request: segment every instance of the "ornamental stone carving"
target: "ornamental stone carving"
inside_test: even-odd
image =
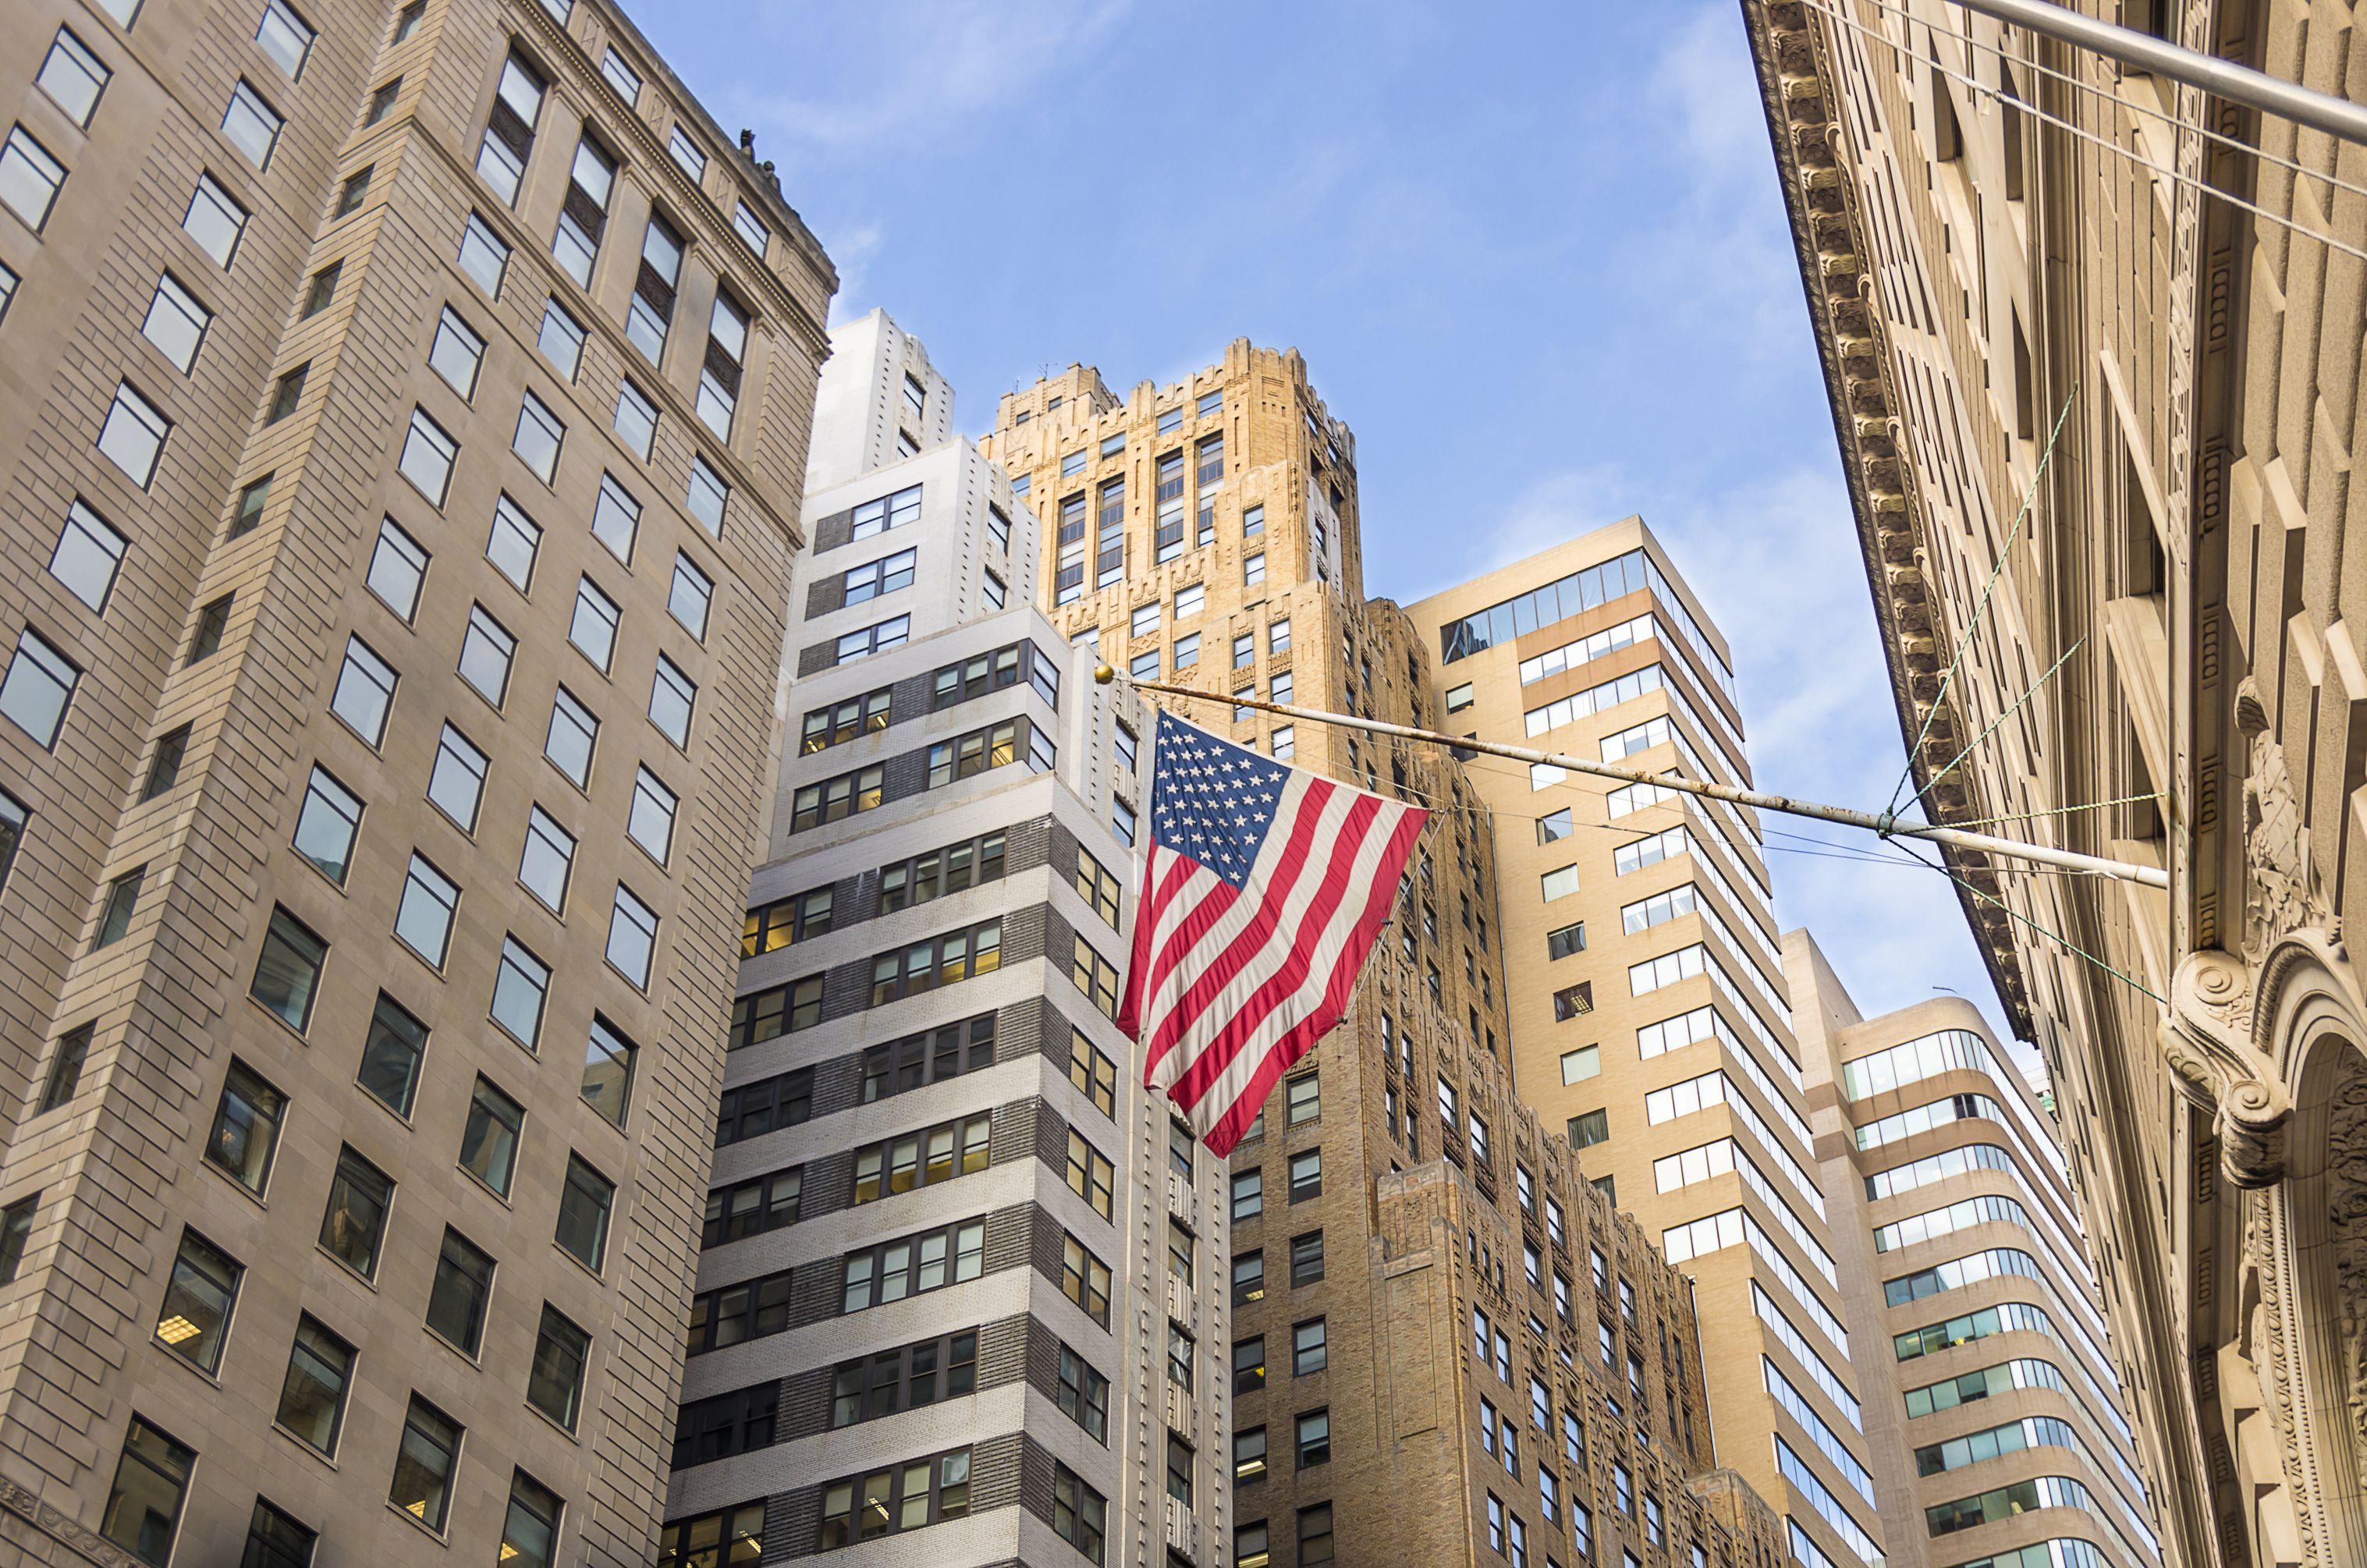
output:
[[[2247,746],[2248,771],[2243,792],[2243,841],[2246,874],[2243,955],[2257,965],[2282,937],[2306,924],[2330,925],[2330,911],[2312,884],[2306,826],[2282,747],[2274,739],[2255,678],[2248,676],[2238,684],[2235,707],[2237,726]]]
[[[2353,1049],[2331,1095],[2327,1120],[2327,1183],[2341,1389],[2344,1404],[2343,1428],[2357,1456],[2358,1474],[2367,1475],[2367,1063]]]

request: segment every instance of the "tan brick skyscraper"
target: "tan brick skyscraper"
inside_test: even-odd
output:
[[[1584,1179],[1567,1144],[1519,1104],[1509,1076],[1491,815],[1462,769],[1434,748],[1399,745],[1228,705],[1235,694],[1420,724],[1434,721],[1429,653],[1395,604],[1363,599],[1353,437],[1313,392],[1301,357],[1241,342],[1185,383],[1116,396],[1084,366],[1005,398],[985,449],[1045,525],[1039,590],[1056,625],[1118,669],[1206,689],[1212,701],[1176,703],[1182,716],[1240,744],[1429,806],[1435,815],[1345,1024],[1289,1075],[1231,1162],[1232,1343],[1217,1393],[1230,1419],[1235,1483],[1229,1559],[1239,1568],[1441,1564],[1763,1563],[1782,1551],[1779,1522],[1739,1477],[1714,1466],[1692,1293],[1649,1237]],[[1130,840],[1148,804],[1121,786],[1093,805]]]
[[[6,984],[0,998],[0,1562],[127,1564],[651,1562],[746,874],[769,781],[775,675],[831,266],[794,213],[604,0],[39,1],[0,17],[12,118],[0,165],[0,467],[9,486],[0,739]]]

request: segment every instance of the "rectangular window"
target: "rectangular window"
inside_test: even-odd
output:
[[[730,493],[730,486],[701,455],[693,455],[685,504],[696,520],[712,535],[719,539]]]
[[[1327,1363],[1327,1339],[1325,1320],[1319,1317],[1295,1325],[1293,1331],[1293,1376],[1304,1376],[1323,1371]]]
[[[60,28],[35,81],[77,125],[86,129],[111,76],[111,72],[70,29]]]
[[[569,639],[596,668],[606,672],[610,668],[621,611],[614,600],[605,593],[587,575],[580,579],[570,623]]]
[[[481,1076],[477,1078],[466,1117],[458,1160],[459,1166],[498,1195],[507,1196],[511,1186],[524,1115],[523,1108]]]
[[[733,219],[734,231],[747,247],[760,258],[764,255],[769,241],[769,231],[743,200],[736,204]]]
[[[481,216],[472,211],[466,222],[457,259],[460,269],[470,276],[490,299],[499,299],[512,248],[496,234]]]
[[[316,35],[313,29],[283,0],[267,0],[255,39],[265,53],[292,80],[300,80]]]
[[[638,988],[647,989],[653,956],[660,917],[621,883],[617,886],[606,949],[606,961]]]
[[[429,353],[428,363],[464,400],[473,397],[486,343],[459,314],[447,306],[443,310]]]
[[[357,1081],[402,1117],[409,1118],[416,1093],[428,1032],[425,1025],[384,993],[379,995],[366,1036]]]
[[[36,233],[43,228],[66,174],[65,167],[19,125],[13,128],[5,144],[0,144],[0,203],[4,203]]]
[[[458,451],[458,443],[421,410],[415,407],[398,462],[398,468],[436,507],[443,506]]]
[[[249,214],[210,175],[201,173],[181,226],[224,271],[231,267]],[[13,185],[13,172],[8,167],[6,152],[0,152],[0,186]],[[16,207],[17,197],[9,193],[0,197]]]
[[[307,1314],[300,1314],[277,1410],[276,1425],[323,1454],[334,1457],[355,1355],[354,1348]]]
[[[218,1371],[227,1329],[243,1273],[243,1267],[192,1231],[184,1230],[153,1331],[156,1340],[209,1373]],[[28,1223],[32,1212],[29,1202],[21,1208]],[[12,1205],[6,1214],[14,1222],[19,1206]],[[21,1235],[16,1243],[21,1253]]]
[[[363,803],[324,770],[316,765],[311,771],[300,810],[292,842],[298,853],[340,886],[345,885],[363,810]]]
[[[1319,1148],[1298,1151],[1291,1156],[1289,1161],[1289,1201],[1294,1203],[1310,1200],[1320,1195],[1322,1190],[1321,1152]]]
[[[267,169],[285,119],[243,78],[236,83],[221,126],[224,137],[261,171]]]
[[[538,337],[538,349],[566,381],[573,382],[579,372],[587,335],[585,328],[554,297],[547,300]]]
[[[162,1568],[171,1558],[196,1453],[136,1415],[130,1421],[118,1466],[99,1524],[98,1533],[142,1562]]]
[[[530,389],[523,394],[521,408],[514,434],[513,450],[546,486],[552,482],[566,432],[564,423]]]
[[[527,1382],[527,1402],[567,1431],[575,1430],[590,1347],[590,1336],[546,1303],[543,1308]]]
[[[410,861],[393,927],[395,935],[439,972],[445,964],[460,888],[415,851]]]
[[[457,671],[497,709],[504,705],[516,647],[515,637],[479,604],[471,604]]]
[[[677,124],[671,131],[668,145],[669,154],[694,184],[702,183],[708,158],[682,125]]]
[[[596,1274],[603,1267],[616,1187],[577,1155],[571,1152],[566,1182],[561,1193],[555,1238],[559,1246]]]
[[[352,173],[342,183],[333,214],[334,218],[343,218],[359,209],[367,198],[374,175],[374,164]]]
[[[504,492],[498,496],[485,549],[486,558],[522,593],[528,592],[544,530]]]
[[[185,376],[191,372],[211,319],[211,313],[171,272],[162,273],[142,325],[142,333]]]
[[[261,1195],[266,1185],[286,1105],[285,1097],[234,1057],[226,1075],[205,1155],[217,1168],[252,1191]]]
[[[556,689],[551,716],[547,732],[545,755],[579,788],[587,784],[595,750],[600,723],[597,717],[563,686]]]
[[[617,161],[588,134],[579,141],[571,168],[571,180],[554,233],[552,254],[561,268],[581,286],[589,287],[593,266],[605,229],[607,203],[617,174]]]
[[[172,424],[153,404],[125,382],[119,384],[97,439],[96,446],[142,490],[151,483]]]
[[[628,105],[636,104],[641,88],[641,78],[613,47],[606,51],[601,67],[602,76]]]
[[[441,1536],[445,1530],[462,1429],[414,1393],[411,1399],[390,1488],[390,1501]]]
[[[654,400],[629,378],[621,380],[612,427],[625,446],[644,462],[651,458],[659,419],[659,412]]]
[[[576,838],[537,805],[531,806],[517,873],[517,882],[555,913],[563,912],[576,844]]]
[[[474,831],[490,760],[448,722],[442,728],[427,789],[427,799],[465,831]]]
[[[366,585],[402,620],[408,624],[414,618],[425,577],[431,555],[390,517],[383,518],[366,575]]]
[[[685,553],[678,550],[669,593],[668,611],[694,637],[705,641],[714,592],[714,581]]]
[[[522,1471],[514,1471],[498,1560],[506,1568],[553,1568],[563,1508],[561,1500]]]

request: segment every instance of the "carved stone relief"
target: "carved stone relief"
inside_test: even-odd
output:
[[[2345,1402],[2345,1428],[2357,1457],[2357,1473],[2367,1474],[2367,1060],[2354,1050],[2346,1052],[2346,1061],[2333,1090],[2329,1108],[2327,1185],[2332,1248],[2333,1290],[2339,1324],[2340,1392]]]
[[[2282,749],[2271,733],[2265,706],[2255,681],[2249,675],[2238,685],[2236,707],[2237,726],[2247,745],[2248,772],[2243,793],[2243,839],[2246,875],[2243,956],[2259,964],[2280,938],[2305,924],[2330,925],[2330,909],[2312,885],[2305,824]]]

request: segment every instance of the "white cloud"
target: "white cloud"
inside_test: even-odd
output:
[[[834,231],[824,238],[824,246],[839,275],[839,290],[832,298],[828,322],[832,328],[867,313],[874,302],[866,296],[865,289],[869,263],[880,253],[885,242],[885,228],[878,223],[865,223],[844,231]]]

